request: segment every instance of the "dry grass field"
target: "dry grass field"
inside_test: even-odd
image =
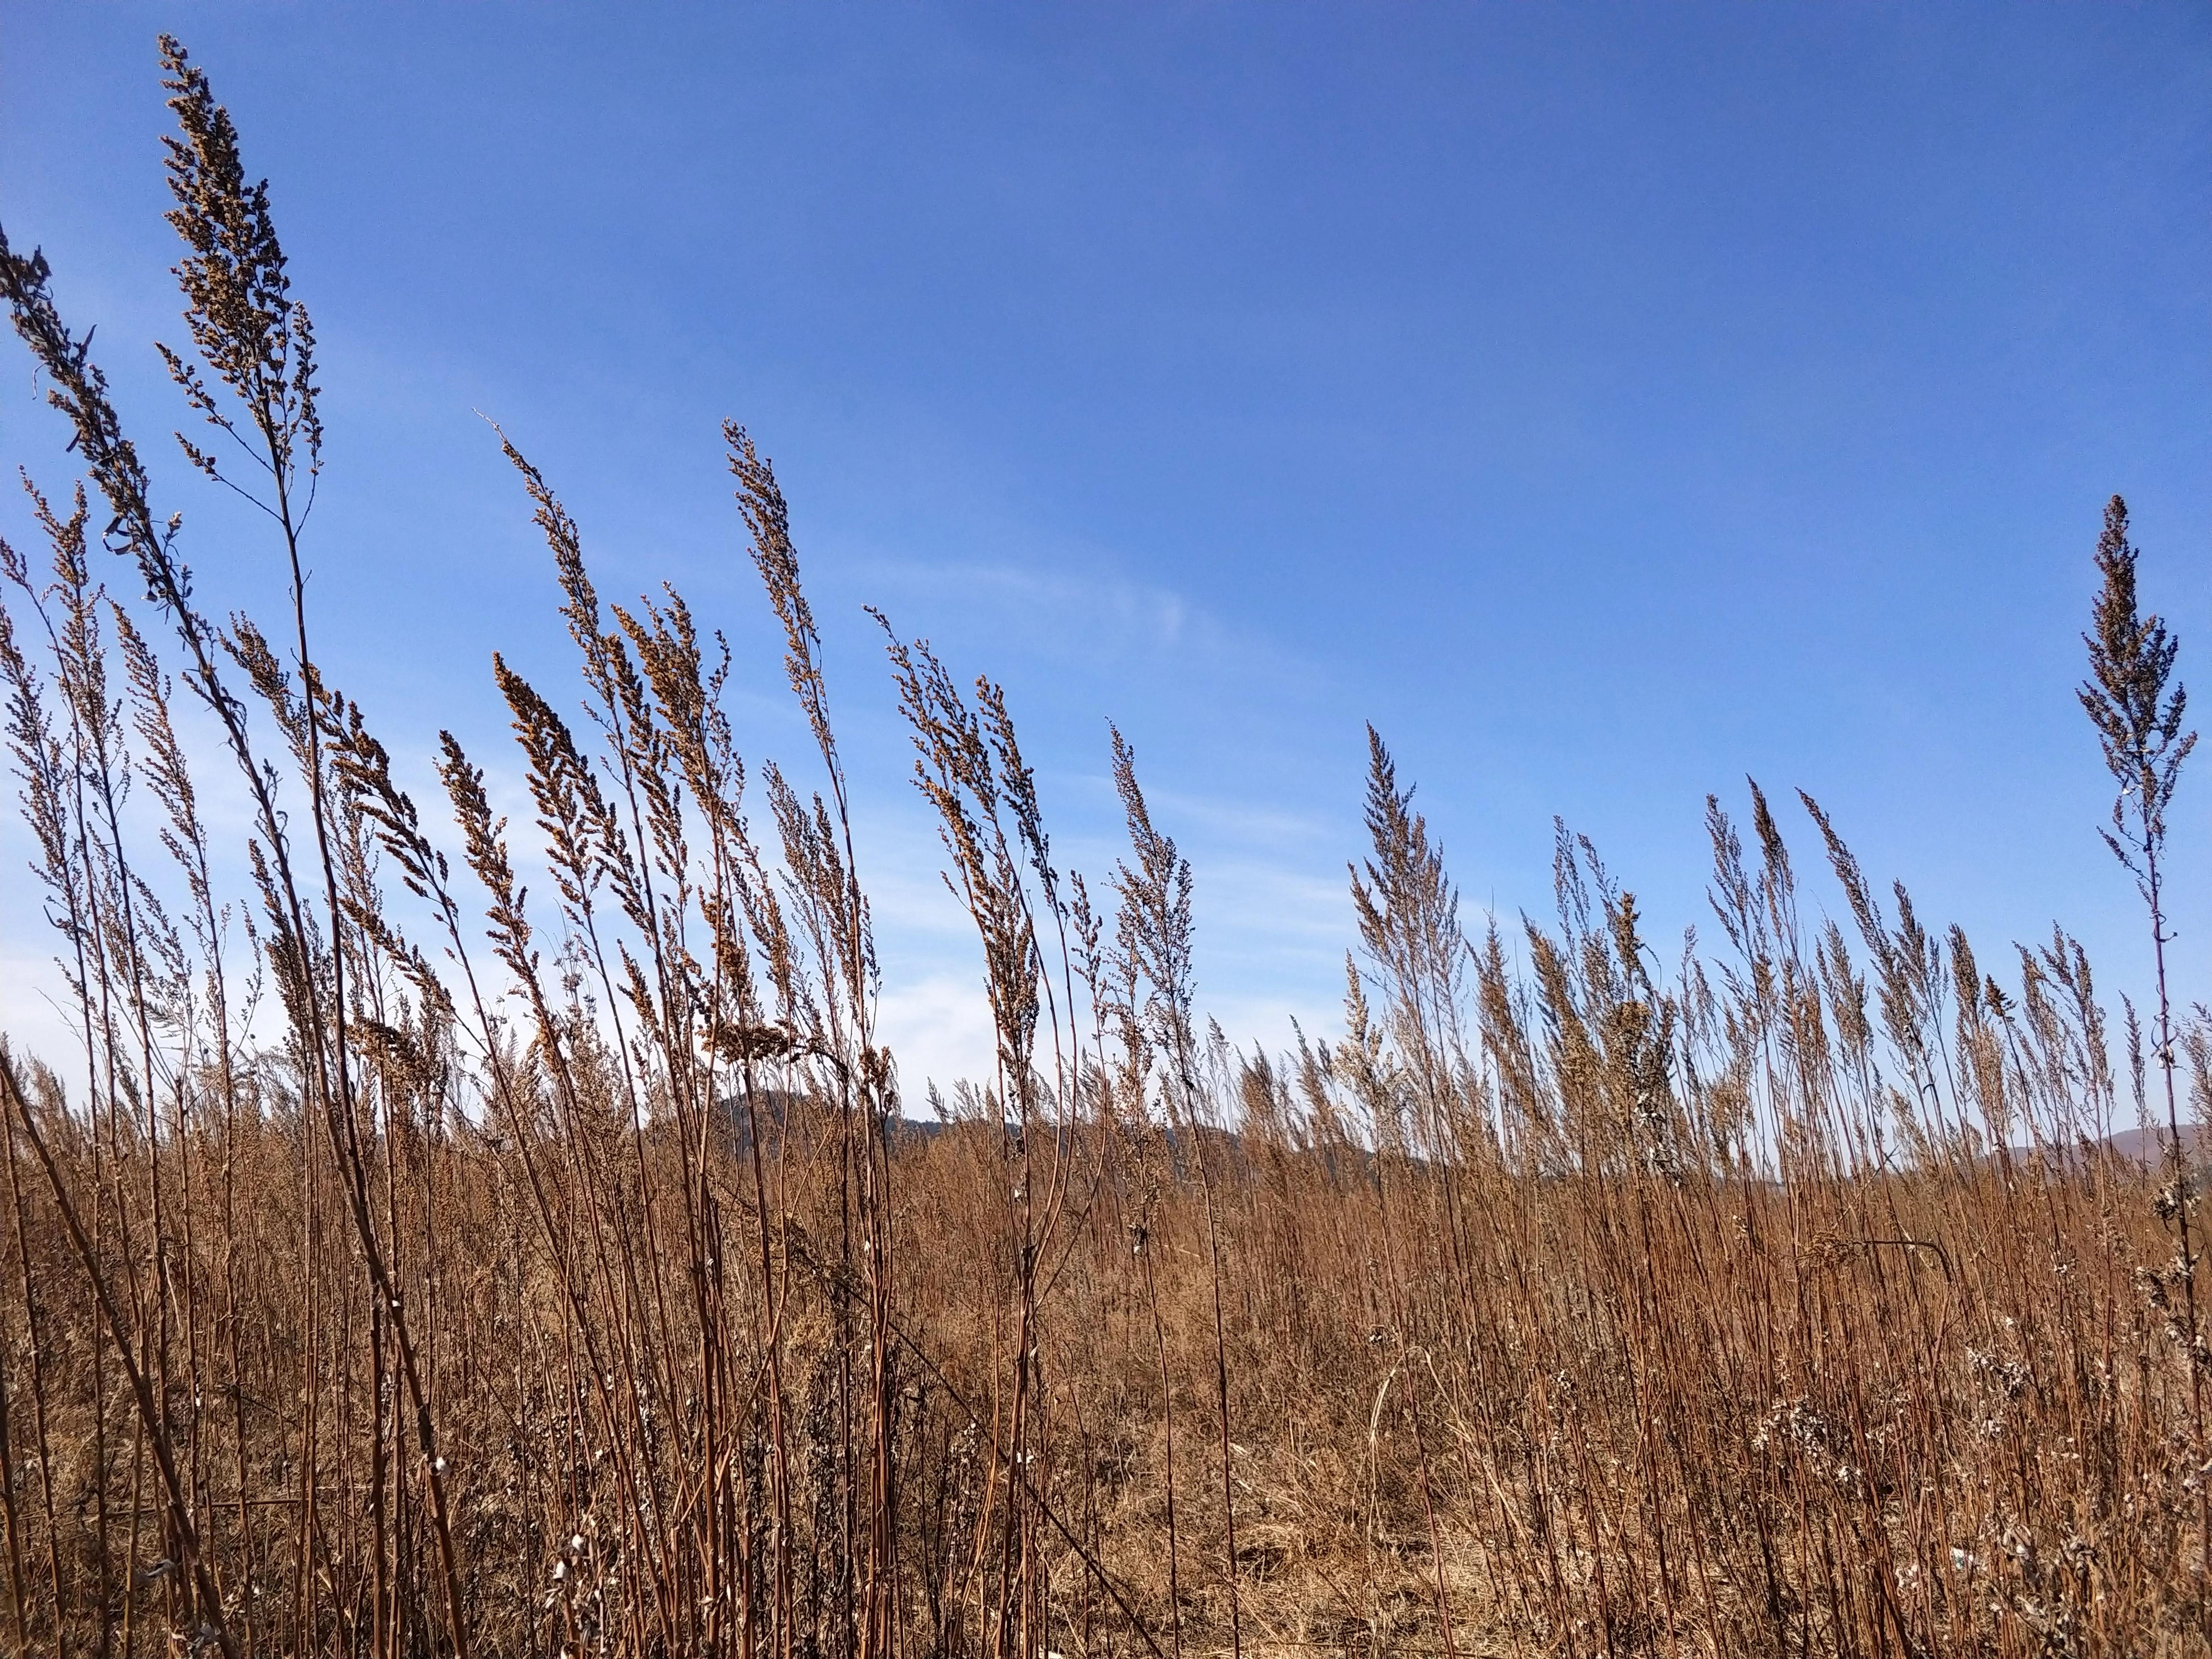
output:
[[[226,115],[172,44],[173,214],[191,347],[170,367],[209,424],[193,462],[263,501],[296,604],[273,623],[198,612],[171,520],[39,257],[0,247],[7,301],[89,481],[37,500],[46,546],[5,551],[6,728],[80,1049],[0,1065],[0,1644],[35,1654],[818,1656],[2171,1655],[2205,1652],[2211,1540],[2194,1196],[2177,1172],[2110,1152],[2114,1132],[2177,1126],[2205,1103],[2212,1030],[2163,989],[2164,813],[2186,750],[2170,637],[2138,608],[2124,508],[2108,514],[2084,698],[2120,787],[2112,835],[2142,883],[2160,1005],[2107,1014],[2082,951],[2063,934],[1996,959],[1869,880],[1817,805],[1794,854],[1766,798],[1710,809],[1715,938],[1667,962],[1593,848],[1561,831],[1554,916],[1471,922],[1382,741],[1375,739],[1341,1042],[1241,1052],[1201,1016],[1191,977],[1192,876],[1115,738],[1128,854],[1092,885],[1058,866],[1004,699],[884,630],[951,885],[975,919],[998,1060],[925,1133],[875,1026],[878,972],[823,664],[775,473],[742,428],[728,428],[730,468],[814,751],[749,771],[720,698],[726,664],[678,598],[608,601],[550,483],[508,448],[556,575],[579,679],[540,689],[498,664],[536,822],[497,819],[477,762],[445,738],[437,802],[404,794],[363,710],[316,672],[298,532],[321,455],[313,337]],[[198,793],[215,768],[239,778],[255,816],[242,892],[210,844]],[[1838,925],[1798,896],[1806,867],[1836,883]],[[186,702],[218,742],[188,753],[172,712]],[[553,888],[519,890],[522,846]]]

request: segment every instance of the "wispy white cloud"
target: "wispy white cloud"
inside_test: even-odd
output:
[[[900,978],[886,984],[878,1007],[879,1036],[896,1057],[907,1115],[923,1115],[930,1082],[946,1091],[956,1079],[988,1078],[994,1063],[994,1040],[988,1002],[978,976],[942,972]]]
[[[880,590],[896,626],[915,598],[958,595],[966,627],[986,616],[1010,629],[1010,637],[1025,648],[1100,664],[1141,654],[1218,653],[1242,644],[1210,614],[1173,589],[1115,576],[1056,567],[1040,560],[1010,562],[894,558],[870,560],[854,571],[854,580]],[[919,614],[912,620],[927,624],[932,618]]]

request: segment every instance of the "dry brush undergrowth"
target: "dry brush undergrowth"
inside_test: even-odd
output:
[[[1560,834],[1556,918],[1467,931],[1439,850],[1375,739],[1342,1042],[1243,1054],[1199,1016],[1191,973],[1191,874],[1113,739],[1131,852],[1099,889],[1057,867],[1004,698],[884,629],[953,892],[975,921],[999,1048],[994,1076],[957,1091],[936,1133],[909,1127],[875,1020],[878,970],[819,650],[775,474],[741,428],[727,432],[738,501],[814,744],[805,780],[763,765],[763,828],[720,696],[729,659],[677,597],[608,604],[547,481],[507,447],[551,554],[586,720],[495,659],[555,891],[530,900],[477,764],[444,736],[436,813],[404,793],[360,707],[316,671],[299,558],[322,450],[312,331],[228,121],[179,47],[163,42],[179,131],[167,154],[191,349],[164,356],[210,434],[188,459],[264,506],[294,603],[278,630],[197,611],[179,536],[39,258],[0,248],[0,279],[91,486],[33,502],[43,554],[5,550],[7,727],[79,1053],[4,1056],[0,1258],[0,1633],[22,1651],[422,1654],[1981,1653],[2201,1652],[2208,1601],[2203,1370],[2188,1183],[2105,1151],[2116,1117],[2180,1122],[2175,1073],[2201,1097],[2211,1044],[2164,989],[2164,817],[2186,747],[2169,636],[2138,611],[2124,509],[2108,515],[2086,701],[2120,785],[2113,844],[2142,882],[2159,957],[2158,1007],[2112,1042],[2084,953],[2061,933],[1994,972],[1868,881],[1819,807],[1805,802],[1842,898],[1838,922],[1810,920],[1768,799],[1751,792],[1749,834],[1710,806],[1721,948],[1663,965],[1592,848]],[[200,806],[210,767],[232,769],[252,816],[241,905]],[[179,699],[217,746],[187,753]]]

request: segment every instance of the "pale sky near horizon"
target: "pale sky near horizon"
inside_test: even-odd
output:
[[[1200,1006],[1245,1042],[1335,1026],[1369,720],[1419,789],[1473,914],[1548,913],[1553,814],[1592,836],[1662,937],[1707,924],[1703,798],[1807,788],[1832,811],[1873,874],[1905,878],[1926,915],[1964,923],[1989,964],[2064,920],[2119,988],[2142,982],[2133,895],[2094,836],[2110,795],[2075,697],[2101,506],[2116,489],[2133,506],[2147,598],[2180,632],[2184,675],[2212,685],[2212,9],[2200,5],[1132,6],[44,5],[0,0],[0,224],[53,261],[57,295],[107,367],[212,610],[277,599],[269,545],[163,449],[181,416],[149,346],[178,337],[154,36],[182,34],[237,119],[323,342],[330,465],[310,550],[325,659],[416,777],[444,725],[514,785],[489,653],[572,694],[547,562],[481,413],[498,420],[568,499],[609,597],[674,582],[738,650],[735,713],[748,756],[805,758],[719,451],[722,418],[746,422],[783,478],[860,799],[863,865],[878,904],[889,1030],[910,1088],[988,1060],[976,948],[945,896],[866,602],[1007,690],[1065,858],[1101,877],[1116,853],[1104,721],[1131,736],[1159,819],[1196,865]],[[2181,988],[2212,999],[2212,778],[2193,779],[2176,809]],[[39,1038],[40,936],[15,825],[0,830],[0,1023]],[[17,343],[0,338],[3,459],[64,489],[70,465]],[[1809,878],[1819,843],[1794,801],[1784,821]],[[29,541],[11,491],[0,533]]]

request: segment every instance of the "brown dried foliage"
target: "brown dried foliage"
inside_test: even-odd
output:
[[[2171,638],[2137,612],[2124,508],[2107,522],[2086,702],[2122,788],[2112,838],[2145,888],[2162,967],[2149,1055],[2166,1079],[2173,1162],[2154,1174],[2112,1153],[2118,1074],[2087,956],[2064,933],[2018,951],[2009,986],[1894,889],[1893,914],[1812,800],[1843,918],[1808,926],[1783,830],[1753,785],[1750,841],[1711,802],[1717,954],[1689,939],[1669,969],[1589,842],[1559,831],[1555,917],[1465,933],[1443,854],[1374,733],[1343,1042],[1241,1054],[1198,1017],[1191,867],[1158,823],[1118,731],[1111,755],[1132,846],[1102,890],[1057,866],[1003,691],[884,630],[952,893],[975,923],[997,1054],[927,1133],[908,1121],[877,1024],[878,966],[823,660],[779,483],[743,428],[726,432],[739,501],[818,765],[819,793],[763,764],[770,833],[756,832],[724,689],[731,659],[676,594],[603,606],[576,526],[542,475],[506,444],[551,556],[588,722],[494,658],[536,820],[526,857],[459,743],[440,734],[450,832],[416,809],[362,711],[316,671],[298,559],[321,447],[310,330],[230,123],[179,46],[164,42],[190,357],[165,354],[189,404],[235,447],[294,586],[286,637],[205,617],[88,345],[63,322],[44,259],[0,248],[0,283],[108,515],[32,495],[51,570],[0,546],[5,726],[79,1052],[40,1061],[0,1048],[0,1631],[36,1653],[975,1655],[1239,1652],[2051,1654],[2202,1652],[2207,1613],[2203,1369],[2173,1067],[2212,1097],[2212,1030],[2164,992],[2163,822],[2186,749]],[[252,813],[242,906],[199,807],[203,765],[236,765]],[[173,713],[179,689],[213,714],[217,753],[191,753]],[[102,548],[132,560],[143,599],[110,595],[94,568]],[[555,892],[534,911],[517,872],[542,858]],[[234,462],[183,441],[191,466],[229,484]],[[2143,1104],[2142,1025],[2128,1010],[2131,1079]]]

